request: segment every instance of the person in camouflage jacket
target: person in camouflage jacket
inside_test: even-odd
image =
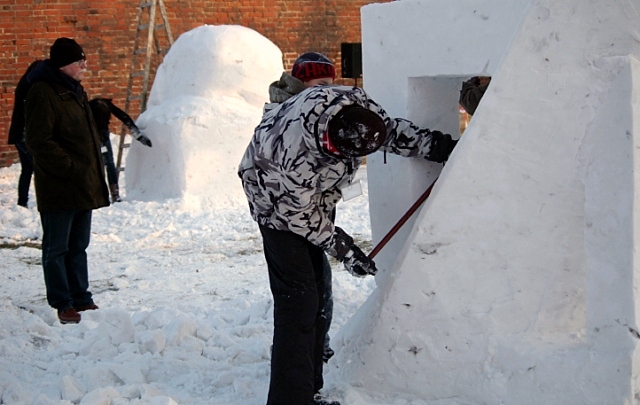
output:
[[[335,77],[335,66],[329,58],[319,52],[307,52],[300,55],[294,62],[291,73],[283,72],[279,80],[272,82],[269,87],[269,94],[270,102],[264,105],[264,113],[275,108],[281,103],[310,87],[333,84]],[[331,346],[331,341],[329,332],[333,317],[332,269],[326,254],[323,254],[323,266],[324,290],[322,294],[320,305],[321,316],[325,318],[326,328],[323,356],[323,360],[326,364],[335,353]],[[335,221],[335,209],[330,218]]]
[[[246,150],[238,169],[252,218],[259,224],[274,302],[274,335],[268,404],[293,404],[302,405],[328,403],[313,399],[322,387],[322,356],[325,327],[319,312],[322,283],[322,257],[325,252],[340,261],[352,275],[362,277],[376,274],[375,264],[354,243],[351,237],[333,223],[331,214],[345,191],[351,187],[357,170],[367,154],[379,150],[407,157],[421,156],[436,162],[445,162],[456,143],[449,135],[416,126],[406,119],[392,118],[360,88],[341,86],[320,86],[307,89],[265,113]]]

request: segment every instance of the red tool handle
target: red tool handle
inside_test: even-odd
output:
[[[368,257],[372,260],[379,252],[389,241],[406,222],[424,202],[430,194],[437,180],[437,177],[434,181],[427,189],[396,224],[385,236],[369,254]]]

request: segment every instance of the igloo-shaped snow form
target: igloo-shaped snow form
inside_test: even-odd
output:
[[[153,148],[148,148],[134,141],[126,159],[126,199],[152,201],[170,198],[180,199],[187,209],[227,207],[246,203],[236,171],[238,165],[255,127],[261,119],[264,103],[268,101],[268,85],[280,77],[283,71],[282,54],[278,47],[265,37],[250,28],[232,25],[209,26],[205,25],[182,34],[174,43],[159,67],[149,97],[148,108],[137,120],[138,127],[153,141]]]

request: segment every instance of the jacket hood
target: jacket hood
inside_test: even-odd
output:
[[[30,83],[41,82],[39,81],[52,82],[60,82],[61,79],[58,70],[53,68],[49,59],[46,59],[35,68],[28,74],[27,79]]]
[[[52,66],[50,59],[46,59],[32,70],[27,77],[30,84],[38,82],[45,82],[60,85],[80,95],[81,96],[83,89],[81,83],[60,72],[60,70]]]
[[[369,99],[362,89],[353,87],[333,85],[319,86],[310,88],[298,96],[305,100],[300,104],[300,114],[304,114],[317,115],[317,119],[305,121],[304,142],[311,152],[318,157],[329,157],[337,159],[343,159],[327,151],[323,145],[323,137],[328,131],[329,121],[339,113],[343,108],[353,105],[357,105],[372,110],[376,113],[378,106],[374,104],[370,106]]]
[[[287,73],[284,71],[279,80],[272,83],[269,87],[269,95],[271,103],[281,103],[298,94],[305,90],[306,88],[303,82]]]

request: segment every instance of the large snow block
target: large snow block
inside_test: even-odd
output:
[[[530,0],[404,0],[390,3],[368,5],[362,8],[363,64],[363,80],[366,91],[392,115],[409,119],[419,125],[449,133],[456,139],[459,135],[458,96],[462,82],[475,75],[494,75],[521,23]],[[441,164],[429,163],[420,158],[408,159],[377,152],[367,158],[372,236],[374,244],[378,243],[438,176],[442,168]],[[415,219],[414,215],[375,258],[381,269],[389,269],[405,242]],[[387,276],[382,270],[378,281]]]
[[[180,199],[191,208],[220,207],[247,203],[236,173],[238,165],[255,127],[261,119],[264,103],[268,101],[268,85],[279,78],[283,71],[281,51],[270,40],[253,30],[245,27],[224,25],[220,26],[202,26],[181,35],[175,42],[159,67],[150,94],[148,108],[136,122],[153,143],[153,148],[148,148],[133,142],[126,161],[126,195],[127,199],[149,201],[170,198]]]
[[[632,404],[640,397],[638,374],[640,334],[638,324],[638,259],[640,195],[640,35],[640,14],[628,4],[610,0],[587,3],[576,0],[571,2],[535,1],[496,73],[486,96],[450,160],[383,283],[333,341],[337,349],[335,370],[339,379],[373,394],[421,399],[433,404]]]
[[[640,256],[636,247],[640,242],[640,127],[640,61],[635,57],[612,56],[599,59],[594,66],[605,71],[617,72],[617,76],[595,118],[589,126],[580,157],[585,179],[585,229],[587,320],[586,336],[589,343],[590,367],[584,370],[584,379],[596,396],[609,403],[606,396],[600,392],[615,391],[620,397],[619,403],[637,403],[640,393],[638,370],[640,363],[639,347],[640,337],[639,312],[640,298],[639,294]]]

